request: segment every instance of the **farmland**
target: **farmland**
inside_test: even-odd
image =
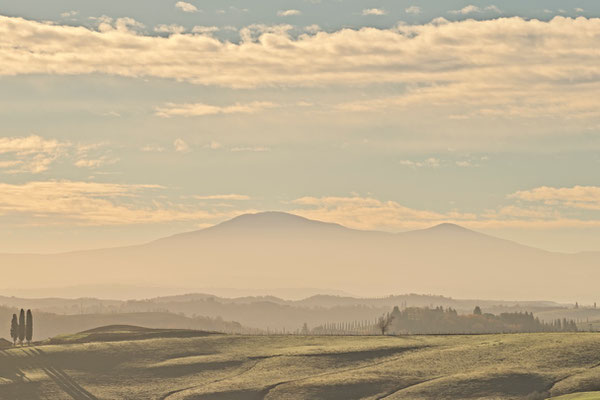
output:
[[[537,399],[600,390],[600,335],[593,333],[551,333],[454,336],[253,336],[211,334],[189,331],[149,330],[130,327],[113,327],[55,339],[35,346],[0,351],[0,398],[5,399],[190,399],[473,399]],[[590,393],[563,399],[596,398]]]

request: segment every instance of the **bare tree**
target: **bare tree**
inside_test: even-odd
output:
[[[382,335],[385,335],[386,332],[389,328],[391,324],[393,317],[390,313],[388,313],[378,318],[377,325],[377,326],[379,330],[380,330]]]

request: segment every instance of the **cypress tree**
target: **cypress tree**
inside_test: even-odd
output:
[[[17,346],[16,345],[18,338],[19,334],[19,327],[18,323],[17,316],[16,314],[13,314],[11,325],[10,334],[13,341],[13,345]]]
[[[30,309],[27,310],[26,321],[26,330],[25,334],[28,345],[30,345],[32,340],[33,332],[33,320],[32,313]]]
[[[25,338],[25,312],[22,308],[20,311],[19,319],[19,323],[18,336],[20,344],[22,345]]]

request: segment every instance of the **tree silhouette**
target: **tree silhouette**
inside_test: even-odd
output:
[[[478,306],[477,305],[474,309],[473,314],[476,315],[482,315],[482,311],[480,307]]]
[[[391,314],[387,314],[382,316],[378,318],[377,325],[378,329],[380,330],[382,335],[385,335],[385,333],[388,329],[391,323],[393,318]]]
[[[30,309],[27,310],[26,321],[26,330],[25,334],[28,345],[32,344],[31,343],[32,338],[33,334],[33,320],[32,313]]]
[[[22,308],[20,311],[19,320],[19,326],[18,333],[19,343],[22,345],[25,338],[25,330],[26,332],[25,325],[26,324],[25,317],[25,312]]]
[[[19,335],[19,327],[17,317],[16,313],[15,315],[14,313],[12,319],[11,323],[10,334],[13,341],[13,345],[17,346],[16,345]]]

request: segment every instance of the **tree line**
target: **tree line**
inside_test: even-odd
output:
[[[520,312],[502,313],[498,315],[483,312],[478,305],[471,314],[458,314],[457,309],[438,307],[433,308],[423,307],[410,307],[402,309],[396,306],[391,313],[387,313],[374,320],[368,321],[325,323],[310,330],[305,323],[300,333],[307,335],[311,334],[322,335],[341,335],[402,334],[471,334],[494,333],[541,332],[574,332],[578,330],[575,321],[566,319],[549,322],[544,322],[534,316],[532,312]]]
[[[13,345],[16,346],[18,342],[22,346],[26,341],[27,345],[31,345],[31,343],[33,336],[33,316],[31,310],[28,309],[26,313],[23,308],[20,311],[19,317],[17,319],[17,314],[13,314],[12,318],[10,331],[10,335],[13,341]]]
[[[573,320],[556,321],[552,323],[547,323],[534,316],[532,312],[524,312],[502,313],[498,315],[482,312],[481,308],[476,306],[472,314],[459,315],[455,309],[439,307],[433,309],[412,307],[401,310],[396,306],[390,315],[389,331],[398,334],[433,334],[506,333],[529,332],[554,332],[577,331],[577,326]]]

